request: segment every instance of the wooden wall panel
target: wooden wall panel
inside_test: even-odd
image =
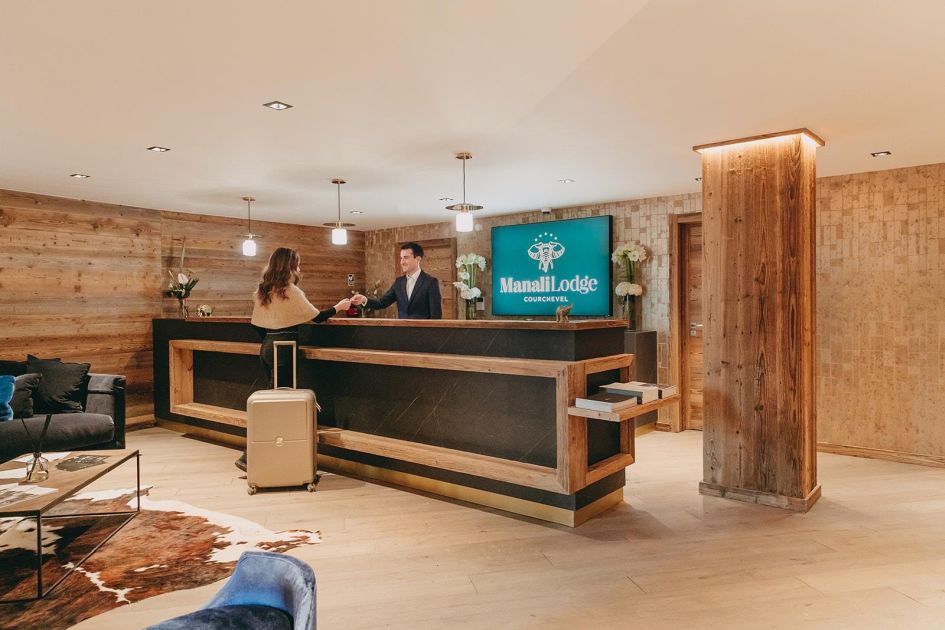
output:
[[[0,358],[22,360],[28,354],[91,363],[94,372],[125,374],[127,378],[127,416],[146,416],[152,412],[151,318],[160,316],[160,257],[160,213],[135,208],[0,190]]]
[[[799,135],[782,137],[703,151],[704,245],[703,285],[705,382],[704,401],[704,480],[700,487],[701,492],[806,511],[820,495],[816,480],[814,354],[814,276],[815,144]]]
[[[254,221],[254,232],[260,233],[257,256],[250,258],[241,255],[242,236],[246,231],[245,221],[236,219],[171,212],[161,212],[161,256],[165,288],[169,279],[167,269],[177,269],[182,245],[186,245],[185,265],[198,273],[200,279],[189,300],[193,315],[198,304],[205,303],[211,305],[215,316],[250,316],[252,309],[252,296],[268,257],[277,246],[292,247],[300,252],[303,277],[300,286],[317,308],[332,306],[341,298],[350,296],[351,289],[347,285],[347,273],[356,274],[356,288],[364,288],[364,236],[362,232],[349,231],[349,243],[345,246],[331,245],[329,228]],[[179,307],[176,298],[163,298],[163,314],[169,317],[175,316]]]
[[[153,414],[152,385],[151,319],[163,316],[177,316],[177,301],[163,296],[169,280],[167,268],[176,269],[182,241],[189,247],[185,263],[202,277],[192,295],[190,304],[209,303],[219,315],[250,315],[252,304],[251,295],[271,249],[282,244],[300,250],[303,270],[302,288],[317,307],[329,306],[350,293],[345,276],[353,272],[362,287],[364,274],[364,233],[350,232],[347,247],[331,246],[328,228],[259,222],[253,225],[263,236],[257,258],[242,257],[240,234],[246,231],[241,220],[137,208],[0,190],[0,358],[21,360],[29,353],[91,363],[94,372],[125,374],[128,382],[127,415],[145,421]]]

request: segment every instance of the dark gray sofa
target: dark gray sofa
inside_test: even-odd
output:
[[[125,447],[125,389],[126,381],[124,376],[90,373],[88,399],[83,412],[54,414],[44,441],[43,451],[116,449]],[[0,464],[21,455],[32,452],[32,444],[20,418],[0,423]],[[41,434],[46,415],[37,415],[24,421],[35,440]]]

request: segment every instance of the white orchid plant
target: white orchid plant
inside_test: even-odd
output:
[[[486,260],[484,257],[474,253],[468,253],[457,257],[456,262],[458,281],[453,283],[454,287],[459,291],[461,298],[468,301],[478,299],[482,294],[481,289],[476,286],[476,277],[477,271],[484,271],[486,267]]]
[[[624,308],[628,321],[632,325],[636,324],[633,320],[635,298],[643,294],[643,287],[635,281],[637,264],[647,260],[648,254],[644,246],[635,241],[627,244],[619,245],[612,254],[612,261],[624,269],[624,281],[619,282],[615,288],[615,294],[624,302]]]
[[[182,247],[179,266],[177,272],[168,269],[168,273],[171,277],[171,281],[168,286],[167,295],[179,299],[185,299],[189,297],[191,291],[199,280],[198,276],[193,270],[184,268],[184,261],[186,248]]]

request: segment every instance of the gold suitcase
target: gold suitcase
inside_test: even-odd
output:
[[[258,488],[300,486],[305,485],[310,492],[314,491],[317,480],[316,467],[316,423],[318,407],[314,391],[306,389],[297,389],[297,356],[296,341],[278,341],[274,344],[274,384],[278,385],[278,347],[290,345],[292,349],[292,389],[287,387],[256,391],[247,399],[247,472],[248,494],[255,494]]]

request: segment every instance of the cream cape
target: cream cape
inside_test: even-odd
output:
[[[271,330],[287,328],[311,321],[319,314],[319,310],[309,302],[304,293],[296,284],[290,284],[286,290],[286,299],[282,299],[278,292],[273,292],[272,301],[266,306],[262,305],[258,296],[254,294],[254,306],[251,321],[254,325]]]

